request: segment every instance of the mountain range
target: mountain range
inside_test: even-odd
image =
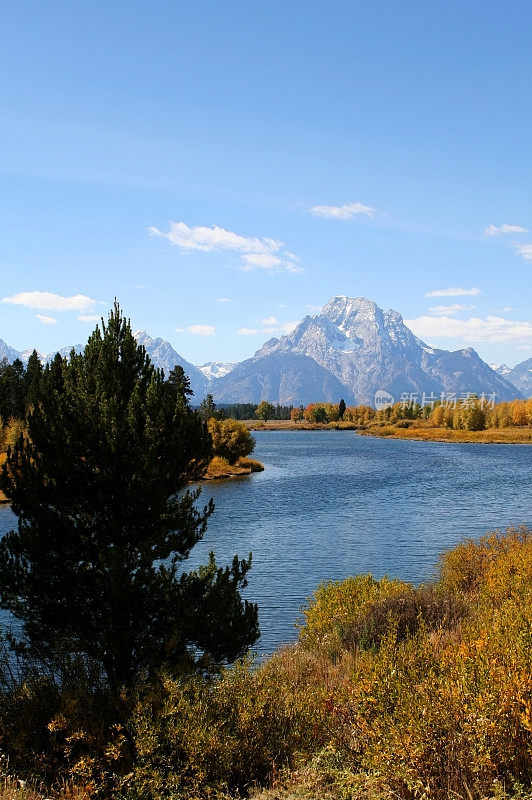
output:
[[[510,382],[526,397],[532,397],[532,358],[529,358],[524,361],[511,368],[504,364],[497,366],[493,366],[493,369],[500,375]]]
[[[493,369],[470,347],[454,351],[432,348],[416,337],[396,310],[384,311],[368,298],[338,296],[331,299],[319,314],[305,317],[292,332],[281,337],[269,339],[250,359],[237,363],[208,362],[198,367],[188,362],[165,340],[151,337],[144,331],[135,331],[135,339],[145,347],[154,364],[168,373],[178,363],[188,374],[196,403],[209,392],[218,403],[257,403],[264,399],[285,405],[299,405],[319,401],[338,402],[342,396],[347,403],[374,403],[375,393],[379,389],[388,392],[397,400],[406,394],[415,398],[468,393],[495,395],[497,402],[532,395],[532,358],[511,369],[503,365]],[[0,359],[28,358],[30,352],[19,353],[0,339]],[[71,352],[69,347],[60,351],[63,356]],[[45,362],[55,355],[41,356]]]

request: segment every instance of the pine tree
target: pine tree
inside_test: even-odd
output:
[[[346,410],[346,404],[343,398],[341,398],[338,409],[339,415],[339,419],[342,421]]]
[[[23,419],[26,408],[26,396],[25,371],[23,362],[17,358],[11,365],[4,359],[0,364],[0,422],[5,425],[12,419]]]
[[[21,623],[16,645],[39,663],[57,665],[63,658],[82,657],[100,668],[116,698],[122,686],[131,687],[141,674],[149,676],[161,668],[195,669],[234,660],[258,639],[257,607],[240,598],[252,558],[240,562],[236,556],[229,568],[218,568],[212,556],[207,566],[186,574],[179,567],[204,533],[213,502],[197,509],[198,492],[186,488],[201,476],[211,456],[211,442],[205,423],[188,407],[186,385],[164,380],[162,373],[154,369],[143,347],[137,346],[128,323],[116,303],[107,323],[93,332],[83,354],[72,353],[69,360],[58,357],[44,370],[36,403],[28,415],[28,429],[9,454],[0,481],[18,519],[18,530],[9,532],[0,543],[0,604]]]
[[[198,412],[201,419],[206,422],[210,419],[216,417],[216,405],[213,399],[212,394],[207,394],[205,398],[202,400],[198,409]]]
[[[34,403],[38,395],[39,386],[43,372],[43,368],[37,352],[34,349],[28,360],[24,377],[25,387],[25,392],[26,408]]]

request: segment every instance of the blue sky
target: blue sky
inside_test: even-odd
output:
[[[532,190],[532,50],[530,43],[532,8],[529,2],[310,2],[112,2],[20,2],[4,6],[0,44],[3,79],[0,91],[1,248],[0,255],[0,337],[18,350],[34,346],[45,352],[84,340],[116,295],[135,326],[166,339],[190,362],[242,359],[252,354],[270,335],[278,335],[336,294],[363,295],[401,312],[415,332],[431,344],[449,349],[472,345],[487,360],[515,364],[531,355]]]

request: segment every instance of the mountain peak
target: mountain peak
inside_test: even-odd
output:
[[[334,321],[340,316],[347,317],[353,314],[358,314],[375,315],[379,310],[377,304],[373,301],[367,298],[361,296],[351,297],[344,295],[339,295],[330,299],[322,309],[321,315]]]

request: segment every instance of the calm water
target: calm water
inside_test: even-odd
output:
[[[476,537],[489,530],[525,523],[532,525],[532,447],[515,445],[468,445],[373,439],[350,432],[284,432],[257,432],[255,456],[265,464],[266,470],[243,480],[205,485],[202,498],[213,497],[216,505],[205,538],[194,550],[193,565],[205,560],[210,549],[214,550],[220,563],[228,562],[236,552],[242,557],[253,551],[253,564],[245,596],[259,603],[262,637],[256,649],[265,653],[297,637],[294,626],[300,607],[322,580],[339,579],[358,572],[371,572],[377,577],[387,574],[416,582],[432,577],[438,554],[467,536]],[[13,516],[8,508],[0,506],[0,534],[13,525]]]

